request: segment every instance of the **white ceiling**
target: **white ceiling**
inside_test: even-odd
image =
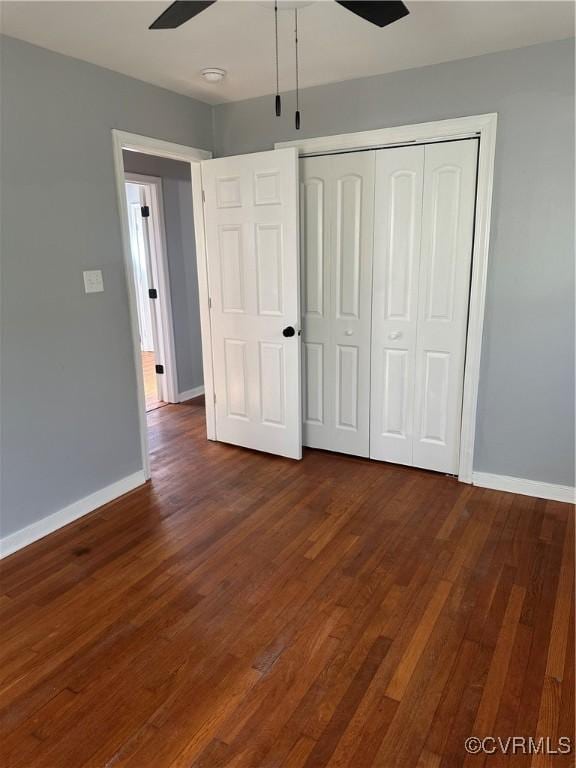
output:
[[[170,0],[95,2],[91,0],[21,2],[7,1],[0,4],[0,29],[6,34],[214,104],[273,93],[275,87],[273,3],[221,0],[177,30],[147,30],[150,23],[169,5]],[[357,17],[331,0],[320,0],[299,9],[301,87],[333,82],[410,68],[570,37],[574,34],[574,2],[467,1],[435,2],[406,2],[411,15],[382,30]],[[293,10],[280,12],[280,75],[281,91],[294,88]],[[199,70],[209,66],[225,68],[229,75],[219,86],[203,82]]]

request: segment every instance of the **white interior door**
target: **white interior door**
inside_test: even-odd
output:
[[[205,197],[205,219],[212,342],[216,425],[216,440],[299,459],[302,454],[300,389],[301,385],[298,214],[298,158],[296,149],[283,149],[268,152],[202,161],[202,178]]]
[[[301,184],[301,225],[303,332],[303,443],[308,446],[363,456],[369,455],[370,347],[374,185],[374,152],[358,152],[328,156],[304,158],[300,161]]]
[[[373,295],[374,314],[372,332],[371,428],[370,457],[450,473],[458,471],[464,364],[472,248],[477,156],[477,143],[474,139],[378,151],[376,162],[376,216]]]

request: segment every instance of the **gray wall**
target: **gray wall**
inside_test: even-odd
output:
[[[189,164],[164,158],[160,158],[124,150],[124,171],[159,177],[162,179],[162,187],[172,310],[178,386],[179,393],[203,385],[202,355],[194,225],[192,210],[192,190]]]
[[[1,331],[2,355],[1,382],[2,432],[1,535],[7,535],[98,490],[141,468],[135,375],[113,166],[111,128],[116,128],[207,149],[211,147],[211,111],[208,106],[133,79],[3,36],[0,48],[1,77],[2,261]],[[82,269],[102,268],[105,293],[84,295]]]
[[[342,133],[497,111],[499,117],[489,272],[474,469],[481,471],[573,486],[574,480],[574,40],[569,40],[304,90],[301,97],[302,131],[293,130],[293,95],[283,97],[284,115],[279,119],[274,116],[271,96],[215,107],[214,143],[217,156],[270,149],[275,141]]]
[[[198,102],[97,67],[13,39],[1,37],[1,248],[2,252],[1,339],[1,456],[0,535],[7,535],[141,468],[135,376],[113,170],[111,132],[112,127],[209,149],[214,139],[218,155],[270,148],[274,141],[296,137],[288,104],[281,120],[273,117],[270,98],[211,108]],[[574,371],[573,254],[574,102],[573,41],[566,41],[312,89],[302,94],[303,136],[331,134],[492,111],[499,113],[495,195],[475,466],[479,470],[565,484],[574,483]],[[82,269],[102,268],[106,292],[87,296],[83,293]]]

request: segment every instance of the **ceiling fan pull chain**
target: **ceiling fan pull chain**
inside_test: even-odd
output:
[[[278,41],[278,5],[277,0],[275,0],[274,13],[275,11],[275,49],[276,71],[276,85],[275,108],[275,112],[277,117],[281,116],[281,97],[279,91],[279,64]]]
[[[295,58],[296,80],[296,101],[295,124],[296,131],[300,129],[300,121],[299,98],[299,70],[298,47],[298,11],[296,7],[294,11],[295,15]]]

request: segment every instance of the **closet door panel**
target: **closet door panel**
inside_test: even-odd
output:
[[[359,393],[358,389],[359,373],[359,363],[358,346],[338,345],[336,349],[337,359],[336,402],[336,427],[340,429],[358,431],[358,407]]]
[[[425,174],[423,198],[421,267],[419,280],[418,329],[416,351],[415,416],[413,462],[416,466],[454,474],[458,472],[464,366],[473,235],[477,153],[477,140],[464,140],[430,145],[425,148]]]
[[[361,240],[362,208],[363,197],[366,193],[362,177],[356,174],[346,174],[339,177],[336,182],[335,241],[336,271],[336,313],[338,318],[358,318],[359,310],[362,245]]]
[[[315,426],[323,427],[324,421],[324,345],[311,342],[303,342],[303,367],[304,383],[303,387],[304,399],[303,403],[304,407],[303,418],[305,429]]]
[[[376,170],[372,321],[372,334],[370,434],[370,456],[376,459],[407,464],[412,464],[413,416],[419,273],[420,261],[422,202],[424,167],[424,147],[409,147],[378,151],[376,157]]]
[[[362,152],[301,159],[301,196],[303,340],[304,401],[303,428],[304,445],[358,455],[369,456],[370,349],[374,174],[374,152]]]
[[[334,426],[331,449],[355,455],[369,456],[370,408],[370,349],[372,270],[374,212],[374,152],[358,152],[332,157],[333,177],[332,191],[334,196],[331,232],[335,262],[332,272],[332,292],[335,310],[331,322],[333,334],[332,342],[335,365],[332,374],[336,387],[334,402]]]
[[[325,264],[324,257],[324,207],[325,179],[312,177],[301,183],[301,193],[302,251],[307,255],[303,262],[302,278],[303,284],[303,313],[306,318],[315,317],[322,318],[324,314],[324,303],[325,287],[324,268]]]

